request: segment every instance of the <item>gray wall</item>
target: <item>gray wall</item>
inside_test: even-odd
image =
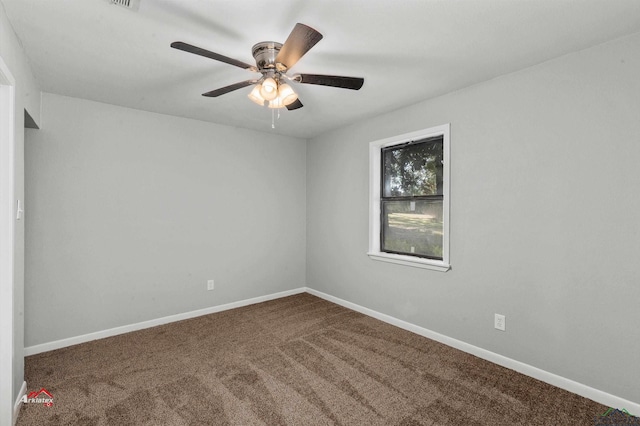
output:
[[[305,286],[306,143],[300,140],[43,93],[41,130],[27,130],[27,243],[25,304],[26,314],[25,346],[29,346]],[[206,291],[206,279],[216,279],[216,290]]]
[[[15,93],[16,97],[15,136],[15,198],[24,200],[24,131],[24,110],[28,111],[37,125],[40,121],[40,90],[33,76],[26,56],[7,18],[3,5],[0,2],[0,55],[16,80]],[[14,311],[13,332],[13,370],[11,386],[12,401],[16,400],[24,379],[24,297],[24,220],[15,222],[15,233],[13,307]]]
[[[307,286],[633,401],[640,401],[640,308],[639,262],[640,256],[640,66],[640,34],[586,50],[332,132],[309,141],[307,151]],[[451,271],[444,273],[373,261],[366,256],[368,241],[368,145],[370,141],[451,122],[452,184],[451,209]],[[506,314],[507,332],[493,330],[493,313]]]

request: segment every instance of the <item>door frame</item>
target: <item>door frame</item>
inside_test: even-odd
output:
[[[0,57],[0,236],[0,378],[0,424],[14,424],[15,418],[14,396],[15,392],[13,388],[14,378],[14,287],[14,229],[15,181],[14,172],[15,150],[15,80],[4,60]]]

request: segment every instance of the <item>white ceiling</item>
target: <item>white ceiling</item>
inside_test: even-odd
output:
[[[262,0],[141,0],[139,11],[132,11],[104,0],[0,0],[29,58],[36,78],[44,91],[145,110],[263,131],[308,138],[361,119],[373,116],[449,92],[609,40],[640,31],[640,0],[281,0],[269,3]],[[325,37],[292,68],[292,72],[342,75],[366,78],[361,91],[297,84],[293,85],[305,107],[295,111],[283,110],[274,131],[271,127],[271,110],[255,105],[247,97],[250,86],[214,99],[200,96],[205,92],[257,76],[249,71],[168,47],[172,41],[183,41],[252,64],[251,47],[257,42],[270,40],[284,42],[296,22],[310,25]]]

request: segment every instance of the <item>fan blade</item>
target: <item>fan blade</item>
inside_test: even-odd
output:
[[[310,27],[301,23],[297,23],[280,50],[276,58],[275,62],[280,63],[289,68],[290,68],[316,44],[323,38],[322,34]]]
[[[290,104],[285,107],[289,110],[289,111],[298,109],[303,107],[303,105],[299,99],[297,99],[297,100]]]
[[[178,42],[171,43],[171,47],[177,49],[190,53],[195,54],[222,62],[239,67],[244,69],[255,70],[255,66],[250,65],[241,61],[230,58],[207,50],[182,42]]]
[[[209,97],[217,97],[235,90],[257,83],[257,80],[248,80],[241,82],[230,85],[202,94],[202,96]]]
[[[327,75],[307,74],[299,74],[294,79],[300,83],[309,84],[322,85],[355,90],[359,90],[363,85],[365,79],[361,78]]]

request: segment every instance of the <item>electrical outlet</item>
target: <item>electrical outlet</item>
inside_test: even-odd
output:
[[[207,283],[207,290],[214,290],[214,280],[208,280]]]
[[[504,315],[498,314],[496,312],[494,319],[494,328],[502,331],[505,331],[506,323],[506,319]]]

